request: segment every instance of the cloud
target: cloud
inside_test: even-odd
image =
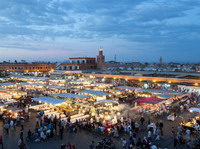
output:
[[[180,51],[178,47],[182,47],[187,50],[185,47],[189,48],[188,43],[192,43],[194,48],[199,46],[200,16],[200,0],[172,0],[168,1],[164,0],[97,0],[80,0],[76,1],[72,0],[33,0],[29,1],[25,0],[1,0],[0,11],[0,38],[1,40],[0,47],[19,48],[30,50],[48,50],[49,48],[48,44],[56,48],[66,48],[66,40],[68,44],[77,42],[81,45],[85,42],[92,42],[86,45],[94,47],[94,43],[99,44],[99,43],[108,45],[113,43],[107,43],[106,40],[109,39],[120,41],[121,42],[116,44],[114,50],[119,45],[125,45],[127,42],[129,45],[123,47],[130,52],[131,48],[136,43],[141,46],[141,51],[152,48],[156,51],[164,51],[169,47],[175,50]],[[42,48],[34,47],[39,42]],[[8,40],[14,44],[9,44]],[[26,43],[28,44],[21,44],[20,42]]]

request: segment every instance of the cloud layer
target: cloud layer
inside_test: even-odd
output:
[[[28,55],[28,51],[45,51],[54,50],[58,52],[56,60],[63,60],[63,56],[58,56],[60,51],[66,51],[66,58],[70,56],[87,56],[96,55],[96,49],[103,45],[108,60],[112,59],[114,53],[118,54],[119,60],[126,61],[157,61],[158,57],[162,56],[169,61],[198,61],[198,57],[200,45],[200,0],[172,0],[168,1],[164,0],[97,0],[45,0],[0,0],[0,51],[6,48],[7,54],[7,58],[14,58],[11,51],[25,50],[29,59],[35,60]],[[52,57],[52,52],[45,53]],[[6,59],[1,54],[0,59]],[[187,55],[191,54],[192,58]],[[51,58],[49,60],[54,60]]]

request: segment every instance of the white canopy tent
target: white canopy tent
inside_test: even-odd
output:
[[[193,112],[200,113],[200,108],[192,107],[188,110],[191,112]]]
[[[153,89],[144,89],[138,88],[137,91],[140,92],[146,92],[156,94],[163,94],[167,95],[165,94],[176,95],[181,95],[184,93],[176,92],[171,90],[167,90]]]
[[[115,88],[121,89],[130,90],[135,90],[139,88],[136,87],[124,86],[119,86]]]
[[[16,84],[9,82],[5,82],[7,83],[0,83],[0,86],[12,86],[16,85]]]
[[[71,98],[83,99],[84,98],[91,97],[88,95],[81,95],[69,93],[65,93],[61,94],[54,94],[50,96],[58,97]]]
[[[107,103],[119,103],[117,101],[104,99],[105,100],[99,100],[95,102],[94,103],[94,104]]]
[[[83,91],[78,91],[78,93],[83,93],[91,95],[100,96],[100,97],[109,95],[109,94],[104,92],[92,90],[81,90]]]
[[[53,105],[57,104],[60,104],[66,102],[65,100],[57,99],[58,98],[44,97],[40,97],[36,98],[32,98],[32,100],[41,102],[51,104],[55,104]]]

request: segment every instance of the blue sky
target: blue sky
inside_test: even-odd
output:
[[[113,60],[116,53],[118,61],[129,61],[154,62],[158,61],[161,55],[164,62],[200,62],[200,0],[0,0],[0,61],[7,60],[19,60],[24,59],[28,61],[62,61],[66,60],[70,57],[83,56],[96,56],[100,46],[103,47],[106,60]]]

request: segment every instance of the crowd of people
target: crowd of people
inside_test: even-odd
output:
[[[163,130],[165,127],[163,121],[158,121],[159,117],[154,118],[150,117],[146,110],[140,113],[134,113],[137,115],[133,118],[129,117],[123,117],[119,118],[115,124],[107,122],[100,120],[97,121],[95,117],[91,117],[90,119],[86,119],[78,120],[72,123],[69,116],[66,121],[62,120],[61,117],[50,115],[44,115],[43,111],[39,111],[35,119],[35,130],[28,130],[28,132],[24,132],[24,127],[25,121],[29,119],[30,115],[28,108],[29,104],[20,101],[18,107],[22,109],[22,115],[24,115],[24,118],[19,118],[15,119],[9,115],[3,119],[5,133],[9,134],[9,131],[15,130],[16,126],[20,126],[21,130],[18,143],[19,148],[23,149],[27,148],[26,141],[40,142],[44,142],[50,138],[61,139],[62,141],[64,133],[72,133],[81,132],[81,130],[85,130],[105,136],[109,136],[109,138],[117,138],[121,140],[121,149],[130,149],[139,148],[155,149],[160,148],[159,141],[163,140],[165,135]],[[171,128],[171,139],[175,148],[180,144],[184,145],[188,149],[197,149],[200,145],[199,135],[195,133],[195,137],[189,129],[185,129],[180,125]],[[170,113],[174,113],[177,115],[186,111],[192,106],[194,106],[197,102],[198,97],[194,94],[190,94],[192,95],[179,100],[175,100],[169,108],[167,112],[162,113],[161,117],[166,116]],[[95,142],[93,141],[88,148],[92,149],[97,148],[95,149],[101,148],[101,143]],[[69,142],[66,144],[61,145],[62,148],[75,149],[76,145]],[[141,137],[141,132],[146,132],[145,136]],[[151,126],[154,122],[155,127]],[[165,149],[169,148],[165,145]],[[104,144],[106,142],[104,139]],[[111,147],[114,149],[114,146]]]

